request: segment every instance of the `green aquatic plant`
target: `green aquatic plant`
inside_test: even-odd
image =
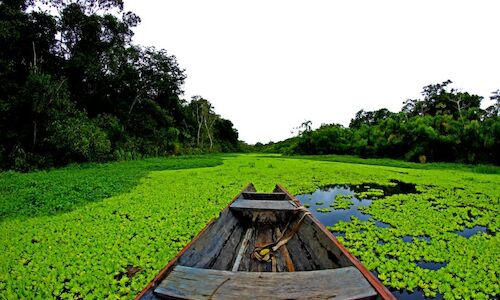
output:
[[[380,198],[384,196],[384,191],[380,189],[371,188],[368,186],[363,187],[368,189],[367,190],[362,192],[357,192],[355,193],[355,197],[361,199],[375,199]]]
[[[11,171],[0,173],[0,220],[7,218],[40,216],[66,213],[82,206],[116,195],[128,192],[139,183],[140,179],[153,171],[211,167],[222,164],[222,157],[218,155],[210,156],[190,156],[171,158],[153,158],[141,160],[122,162],[114,162],[103,164],[94,164],[90,163],[79,165],[73,165],[59,169],[41,171],[29,173],[20,173]]]
[[[386,286],[398,289],[420,290],[429,297],[439,293],[446,299],[468,298],[473,299],[496,298],[500,293],[500,250],[500,176],[496,174],[478,174],[465,169],[416,169],[341,163],[249,155],[222,156],[208,156],[199,160],[180,158],[158,159],[143,166],[133,166],[134,162],[98,165],[25,174],[10,172],[0,173],[0,205],[6,214],[0,221],[0,298],[12,299],[27,298],[95,298],[133,298],[211,219],[215,217],[248,182],[253,182],[259,191],[272,191],[276,183],[280,183],[294,194],[303,194],[324,186],[339,185],[365,186],[367,181],[388,187],[393,179],[415,184],[419,194],[401,194],[383,197],[358,210],[371,215],[373,220],[363,221],[354,218],[347,222],[340,222],[330,228],[339,233],[338,238],[368,269],[376,272]],[[444,267],[434,270],[418,267],[421,261],[447,263]],[[487,229],[467,238],[460,235],[463,230],[480,226]],[[59,205],[70,205],[70,209],[46,214]],[[129,168],[144,168],[136,175],[126,173]],[[387,228],[376,227],[376,220],[391,225]],[[163,164],[178,165],[170,169]],[[107,172],[99,174],[104,165]]]
[[[335,200],[351,200],[353,197],[353,195],[347,194],[338,194],[335,196]]]
[[[316,211],[322,213],[328,213],[332,211],[334,209],[327,207],[325,208],[317,208]]]
[[[337,194],[335,198],[333,203],[330,206],[334,208],[335,209],[349,209],[353,204],[353,202],[349,199],[352,199],[352,195],[347,195]]]

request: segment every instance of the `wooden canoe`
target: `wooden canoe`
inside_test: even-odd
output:
[[[312,215],[305,210],[297,199],[281,186],[277,185],[273,193],[257,193],[253,185],[249,183],[220,214],[218,218],[210,222],[179,254],[170,261],[135,299],[233,299],[252,298],[293,299],[396,299],[379,280],[340,244],[332,234]],[[278,248],[266,253],[263,249],[270,249],[273,245]],[[277,245],[269,243],[282,241]]]

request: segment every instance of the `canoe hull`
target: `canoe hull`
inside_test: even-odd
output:
[[[333,275],[351,268],[358,278],[351,288],[356,290],[356,286],[367,285],[371,288],[345,299],[395,299],[391,293],[381,284],[379,280],[342,246],[334,236],[312,214],[303,214],[298,208],[303,205],[281,185],[277,185],[272,194],[256,193],[254,186],[249,183],[229,204],[220,214],[218,218],[208,223],[205,227],[177,256],[172,259],[135,299],[158,299],[163,296],[174,298],[215,298],[210,294],[206,297],[195,297],[191,294],[179,297],[174,290],[176,280],[183,280],[186,270],[190,270],[192,278],[184,281],[191,284],[198,279],[200,283],[205,282],[204,277],[207,272],[212,276],[216,273],[231,279],[231,284],[224,283],[217,293],[223,293],[224,298],[230,299],[231,286],[236,284],[243,273],[256,277],[255,281],[260,277],[256,274],[270,273],[270,278],[291,278],[303,276],[297,274],[309,274],[310,277],[318,271],[329,272]],[[284,233],[292,231],[293,236],[273,253],[271,261],[257,261],[252,254],[255,248],[277,241]],[[280,296],[276,294],[268,296],[279,298],[296,297],[290,294],[293,289],[288,288],[289,294],[285,293]],[[323,293],[330,292],[334,285],[326,282]],[[301,298],[313,292],[311,284],[308,285]],[[196,289],[197,285],[184,289],[184,294]],[[163,295],[161,286],[168,286],[169,292],[164,289]],[[333,292],[341,295],[338,289]],[[321,281],[319,277],[312,281]],[[364,293],[373,295],[364,297]],[[248,295],[255,296],[254,292]]]

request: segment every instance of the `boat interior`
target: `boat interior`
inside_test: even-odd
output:
[[[377,293],[351,261],[332,239],[324,227],[318,225],[318,221],[295,199],[278,185],[273,193],[257,193],[251,184],[242,191],[228,207],[222,211],[219,217],[202,231],[195,240],[182,251],[168,269],[165,276],[150,295],[150,299],[166,298],[175,299],[212,299],[221,298],[228,299],[239,298],[250,290],[253,296],[264,296],[270,293],[278,298],[288,299],[295,298],[304,298],[306,294],[321,298],[350,299],[376,299]],[[254,253],[267,254],[257,249],[271,249],[266,259],[258,259]],[[272,248],[278,240],[283,243]]]
[[[285,193],[278,191],[274,193],[257,193],[253,190],[242,193],[221,215],[219,219],[208,229],[204,233],[179,259],[178,263],[185,266],[210,269],[233,271],[268,272],[273,272],[272,261],[267,262],[258,260],[252,257],[252,253],[256,247],[261,247],[276,241],[285,231],[297,226],[297,222],[302,216],[303,212],[296,209],[300,206]],[[305,271],[339,268],[350,264],[348,260],[341,261],[341,252],[332,246],[329,238],[325,237],[324,243],[317,237],[324,233],[312,226],[311,219],[306,217],[299,226],[298,230],[287,243],[274,252],[275,260],[274,272]]]

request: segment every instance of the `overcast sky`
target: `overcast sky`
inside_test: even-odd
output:
[[[415,1],[387,0],[347,1],[297,1],[255,0],[249,1],[125,0],[125,8],[138,14],[143,21],[135,30],[134,43],[166,49],[170,54],[175,55],[187,74],[183,98],[188,100],[194,95],[200,95],[210,101],[221,116],[231,120],[239,132],[240,139],[250,143],[282,140],[292,136],[291,130],[306,120],[312,120],[314,129],[324,123],[339,123],[346,126],[359,109],[373,110],[385,107],[393,111],[399,111],[403,101],[409,98],[419,98],[423,86],[451,79],[454,87],[483,96],[483,106],[488,106],[491,92],[500,88],[500,1],[419,0]]]

